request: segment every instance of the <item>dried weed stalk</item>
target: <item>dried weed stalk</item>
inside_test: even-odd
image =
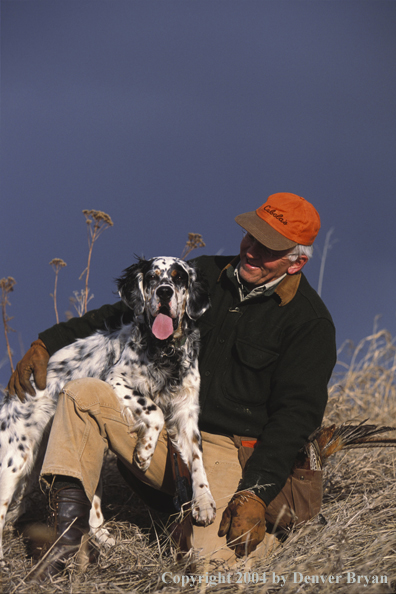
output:
[[[86,311],[87,304],[94,298],[94,294],[90,292],[89,287],[87,290],[83,289],[79,291],[73,291],[73,296],[69,298],[70,305],[74,308],[77,313],[78,317],[82,317]],[[69,321],[73,316],[73,314],[69,309],[66,313],[66,317]]]
[[[6,306],[11,304],[7,296],[13,291],[14,285],[17,283],[13,277],[5,277],[0,280],[1,294],[1,299],[2,317],[3,323],[8,356],[10,363],[11,371],[13,374],[14,370],[12,355],[12,351],[10,345],[8,336],[9,332],[14,331],[9,325],[9,321],[13,319],[13,317],[9,317],[6,312]]]
[[[190,253],[195,249],[202,247],[205,247],[206,244],[204,242],[201,235],[197,233],[189,233],[188,235],[188,239],[183,250],[181,257],[181,259],[185,260]]]
[[[59,317],[57,307],[57,289],[58,277],[60,269],[67,266],[67,265],[62,259],[58,258],[55,258],[51,260],[49,264],[53,267],[55,274],[54,293],[49,296],[53,297],[55,314],[56,315],[56,319],[57,325],[59,322]]]
[[[83,213],[86,219],[87,227],[89,252],[88,253],[88,259],[87,266],[81,274],[79,279],[81,279],[85,273],[85,283],[83,309],[83,313],[87,313],[87,305],[89,300],[88,295],[89,293],[88,284],[93,246],[95,242],[107,227],[112,227],[113,223],[111,217],[107,214],[101,211],[95,210],[82,210]]]
[[[331,238],[335,228],[332,228],[327,232],[323,249],[323,253],[319,248],[315,242],[315,246],[319,253],[321,260],[318,283],[317,293],[321,296],[322,294],[322,288],[323,284],[324,272],[328,252],[338,240],[334,239],[332,243]]]

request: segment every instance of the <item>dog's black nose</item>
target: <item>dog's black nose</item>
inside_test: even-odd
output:
[[[158,297],[163,301],[170,301],[171,298],[173,294],[173,288],[167,285],[164,285],[159,287],[158,288],[156,292]]]

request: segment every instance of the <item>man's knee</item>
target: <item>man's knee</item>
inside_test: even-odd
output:
[[[69,381],[64,387],[60,393],[73,400],[81,411],[93,409],[102,406],[119,409],[120,405],[118,400],[111,386],[105,382],[96,378],[85,378]]]

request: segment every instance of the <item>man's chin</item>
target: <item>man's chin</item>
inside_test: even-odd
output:
[[[271,282],[272,278],[268,278],[268,276],[263,275],[261,269],[257,267],[253,267],[248,265],[248,269],[243,266],[240,266],[239,271],[239,275],[240,279],[249,290],[251,290],[256,287],[261,286],[269,282]]]
[[[261,277],[259,268],[254,267],[247,265],[243,266],[240,266],[239,270],[239,274],[240,278],[244,283],[249,284],[256,284],[257,280]]]

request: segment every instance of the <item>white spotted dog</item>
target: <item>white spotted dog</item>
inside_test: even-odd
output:
[[[17,398],[6,395],[0,410],[0,554],[2,559],[1,538],[7,512],[13,499],[21,500],[43,444],[55,411],[58,395],[67,382],[79,378],[96,377],[109,383],[121,401],[138,437],[133,462],[143,471],[148,468],[160,433],[165,423],[169,436],[192,474],[192,515],[198,524],[207,525],[213,522],[216,511],[203,464],[200,432],[198,428],[199,404],[198,400],[200,380],[198,368],[199,332],[194,323],[209,307],[208,296],[194,269],[182,260],[164,257],[147,260],[142,259],[127,269],[117,281],[119,293],[124,302],[133,312],[133,321],[114,331],[99,331],[87,338],[79,339],[54,354],[48,363],[47,388],[32,397],[27,394],[24,404]],[[97,494],[93,503],[90,520],[91,529],[96,533],[103,520],[100,510],[100,498]],[[103,529],[98,535],[114,544]],[[19,514],[17,508],[13,518]]]

